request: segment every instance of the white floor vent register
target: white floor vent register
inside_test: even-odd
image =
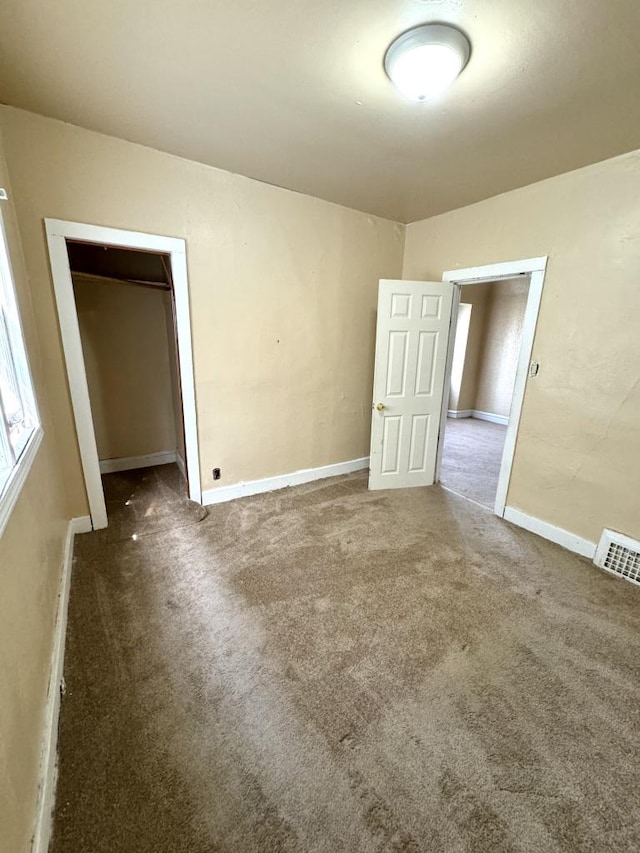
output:
[[[594,564],[613,574],[640,585],[640,542],[611,530],[605,528],[599,543],[594,560]]]

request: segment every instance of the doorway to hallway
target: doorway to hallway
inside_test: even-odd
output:
[[[444,487],[491,509],[495,503],[502,459],[512,401],[529,289],[529,277],[520,277],[467,285],[461,288],[452,361],[440,480]]]

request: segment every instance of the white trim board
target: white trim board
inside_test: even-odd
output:
[[[511,278],[532,273],[536,271],[545,271],[548,259],[546,255],[541,257],[497,263],[475,267],[452,270],[443,273],[443,281],[450,281],[456,283],[462,282],[469,284]]]
[[[518,526],[542,537],[584,557],[591,559],[595,556],[597,545],[577,535],[534,517],[526,514],[519,510],[506,506],[504,514],[504,519]]]
[[[108,522],[102,486],[98,456],[70,267],[66,243],[68,239],[110,246],[160,252],[169,255],[173,285],[177,339],[189,493],[189,497],[199,504],[202,500],[201,489],[190,313],[185,241],[181,239],[53,219],[45,219],[51,270],[79,448],[93,527],[97,529],[106,527]]]
[[[203,491],[203,505],[210,505],[225,502],[252,495],[260,494],[327,478],[346,474],[369,468],[369,456],[357,459],[311,469],[302,469],[291,473],[207,490]]]
[[[0,489],[0,537],[2,536],[25,482],[34,462],[44,434],[42,427],[38,426],[30,437],[22,453],[4,485],[4,489]]]
[[[186,471],[185,462],[182,454],[178,451],[176,451],[175,456],[175,461],[185,481],[187,481],[187,475]]]
[[[469,497],[446,486],[442,483],[439,483],[440,488],[455,496],[460,498],[473,504],[479,508],[489,513],[493,514],[493,510],[488,506],[477,501]]]
[[[164,451],[140,456],[113,458],[99,461],[99,465],[101,474],[113,473],[123,471],[149,467],[177,462],[177,451]]]
[[[447,409],[447,417],[454,419],[461,419],[470,418],[472,415],[472,410],[451,410]]]
[[[40,780],[36,813],[36,820],[31,849],[33,853],[47,853],[51,834],[57,770],[57,741],[62,682],[70,584],[74,539],[76,534],[90,532],[92,528],[90,516],[72,518],[68,525],[65,540],[56,618],[54,629],[50,673],[44,719],[44,724],[40,768]]]

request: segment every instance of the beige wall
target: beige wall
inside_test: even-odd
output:
[[[449,408],[455,411],[477,410],[508,417],[510,408],[519,352],[524,316],[528,294],[528,280],[513,280],[493,283],[466,285],[461,290],[461,304],[468,304],[472,306],[470,325],[459,395],[451,395]]]
[[[472,306],[464,365],[458,398],[450,400],[450,409],[457,411],[467,411],[475,408],[484,336],[487,301],[491,284],[482,284],[465,286],[462,291],[461,301]]]
[[[171,374],[170,343],[167,334],[166,291],[119,281],[102,281],[77,275],[73,278],[75,295],[99,459],[109,459],[136,456],[176,450],[176,433]]]
[[[46,374],[43,366],[19,236],[13,209],[13,192],[9,184],[7,170],[0,149],[0,185],[9,191],[10,201],[1,202],[21,314],[44,432],[44,438],[30,473],[0,541],[0,671],[2,675],[0,694],[0,846],[3,850],[21,853],[27,850],[34,826],[40,756],[58,591],[67,523],[70,514],[61,469],[61,460]]]
[[[489,286],[488,298],[479,371],[474,409],[508,418],[510,411],[528,293],[528,280],[502,281]]]
[[[49,385],[56,396],[54,415],[65,443],[63,455],[74,515],[86,513],[86,502],[65,376],[43,230],[43,216],[187,238],[197,403],[203,489],[213,487],[211,467],[222,467],[220,486],[368,455],[377,287],[378,279],[400,277],[405,228],[394,223],[5,106],[0,113],[34,299]]]
[[[179,360],[177,346],[177,331],[174,316],[173,295],[165,292],[163,296],[166,334],[168,344],[169,366],[169,375],[174,423],[175,448],[183,464],[186,465],[186,458],[184,424],[182,406],[181,384],[179,374]]]
[[[549,259],[533,354],[541,364],[539,377],[528,381],[507,504],[595,542],[605,526],[640,537],[640,341],[637,319],[640,315],[640,152],[635,152],[408,226],[403,277],[411,279],[439,279],[445,270],[544,255]]]

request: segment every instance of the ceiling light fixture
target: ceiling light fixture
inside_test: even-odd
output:
[[[469,60],[471,49],[470,42],[460,30],[446,24],[426,24],[409,30],[394,40],[387,50],[384,59],[384,67],[387,74],[398,90],[408,98],[419,101],[430,99],[444,90],[455,80]]]

